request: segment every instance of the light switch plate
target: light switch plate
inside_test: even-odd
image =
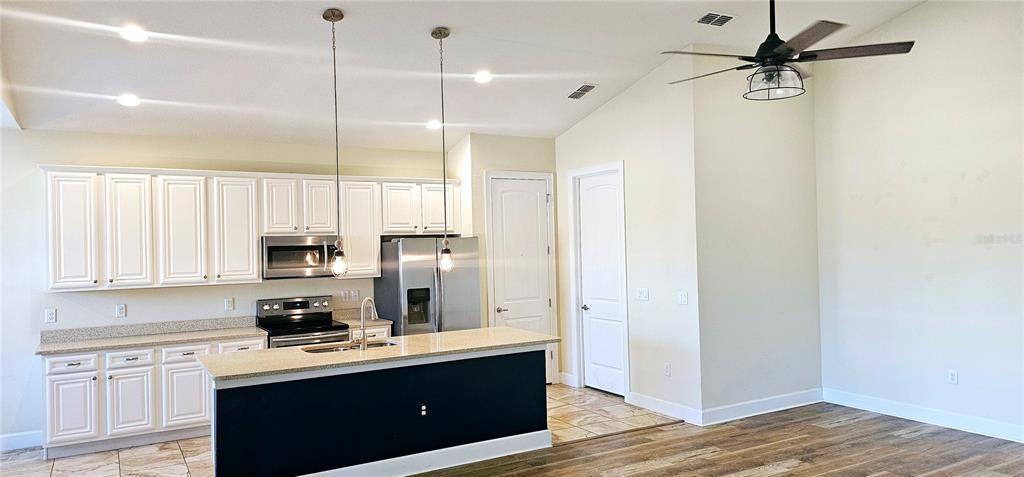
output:
[[[56,308],[44,309],[44,323],[57,323]]]
[[[126,304],[116,304],[115,307],[115,313],[114,311],[115,318],[125,318],[127,314],[126,308]]]
[[[234,311],[235,309],[235,300],[233,297],[229,297],[224,299],[224,311]]]
[[[647,288],[637,288],[636,291],[636,296],[638,300],[644,301],[648,301],[649,299],[649,289]]]

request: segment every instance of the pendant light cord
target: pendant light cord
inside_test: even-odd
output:
[[[337,249],[343,251],[343,245],[341,241],[341,203],[340,196],[341,192],[340,185],[340,150],[339,127],[338,87],[336,53],[336,27],[334,22],[331,23],[332,43],[332,64],[334,107],[334,122],[335,144],[336,170],[336,188],[337,236]]]
[[[442,176],[443,222],[444,226],[443,233],[443,243],[446,249],[448,245],[447,240],[448,233],[447,212],[447,190],[446,175],[447,156],[445,134],[446,125],[445,112],[444,77],[443,38],[439,38],[440,80],[441,129],[442,149]]]

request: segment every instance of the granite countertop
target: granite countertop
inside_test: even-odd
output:
[[[398,345],[365,350],[353,350],[323,353],[306,353],[299,347],[278,348],[241,353],[210,355],[199,358],[214,381],[222,381],[330,369],[428,357],[560,342],[559,337],[508,327],[496,327],[392,337],[387,340]]]
[[[266,339],[266,331],[254,326],[212,329],[126,336],[113,336],[74,340],[41,343],[36,352],[39,355],[46,355],[82,352],[91,352],[114,349],[145,347],[154,347],[172,344],[251,338]]]

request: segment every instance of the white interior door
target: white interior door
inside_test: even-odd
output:
[[[577,184],[576,207],[578,278],[583,341],[584,385],[622,395],[626,389],[627,344],[624,239],[624,218],[621,173],[618,169],[580,177]]]
[[[550,273],[552,265],[551,245],[549,241],[551,229],[550,180],[517,179],[490,177],[489,182],[489,213],[488,248],[492,296],[490,315],[494,326],[510,326],[548,334],[557,334],[554,323]],[[556,345],[550,345],[548,352],[547,374],[549,383],[556,381],[558,369]]]

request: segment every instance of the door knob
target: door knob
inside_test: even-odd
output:
[[[503,308],[499,306],[499,307],[496,308],[496,312],[499,313],[506,312],[510,310],[506,308]]]
[[[582,307],[582,310],[587,311],[590,309],[588,305],[584,304]]]

